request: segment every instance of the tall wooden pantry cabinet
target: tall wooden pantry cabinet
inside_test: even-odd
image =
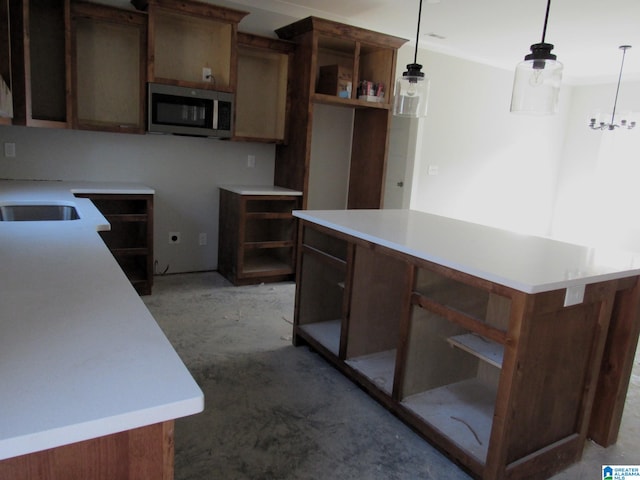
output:
[[[324,209],[341,208],[380,208],[382,203],[392,105],[392,92],[398,48],[407,40],[315,17],[309,17],[276,30],[278,37],[297,43],[295,68],[290,82],[292,100],[291,104],[289,140],[287,145],[277,145],[274,180],[275,185],[303,192],[302,208]],[[323,129],[313,123],[324,119]],[[336,150],[336,144],[342,144],[342,150]]]

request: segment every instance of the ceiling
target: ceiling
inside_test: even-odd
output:
[[[530,44],[541,42],[547,1],[543,0],[423,0],[420,39],[421,47],[510,70],[528,53]],[[622,55],[618,47],[626,43],[635,47],[627,52],[622,80],[640,80],[640,0],[554,0],[551,5],[545,42],[555,44],[553,52],[564,65],[563,81],[573,84],[591,84],[617,81]],[[419,0],[202,0],[211,3],[251,12],[238,26],[241,31],[272,36],[275,29],[302,18],[313,15],[409,39],[415,45]],[[92,0],[95,2],[132,9],[128,0]],[[423,61],[427,74],[430,67]]]

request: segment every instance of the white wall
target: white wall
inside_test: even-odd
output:
[[[561,162],[556,207],[553,222],[553,235],[571,241],[590,244],[607,244],[626,249],[640,251],[640,218],[637,213],[637,206],[640,202],[640,126],[628,131],[594,131],[586,127],[594,110],[611,111],[615,95],[616,83],[603,85],[573,87],[571,111],[568,119],[566,140]],[[631,110],[636,112],[636,120],[640,119],[640,82],[626,82],[622,81],[618,103],[618,110]]]
[[[155,189],[155,257],[158,264],[157,271],[162,272],[168,267],[170,273],[189,271],[212,270],[217,268],[218,222],[219,199],[217,185],[224,184],[273,185],[274,149],[273,145],[233,142],[199,138],[156,135],[138,135],[2,126],[0,130],[0,146],[5,142],[16,143],[17,158],[5,158],[0,151],[0,178],[21,179],[62,180],[122,181],[142,183]],[[182,237],[180,245],[168,245],[168,232],[180,231]],[[198,234],[207,233],[209,243],[205,246],[198,246]],[[247,168],[247,157],[250,153],[256,157],[255,168]]]
[[[509,109],[513,77],[513,72],[421,49],[417,58],[424,66],[423,70],[430,79],[431,85],[427,117],[421,121],[410,208],[528,233],[547,234],[551,222],[559,162],[564,138],[564,127],[570,102],[571,90],[565,87],[561,93],[561,114],[554,116],[533,117],[510,114]],[[407,45],[402,48],[397,70],[400,75],[413,47]],[[437,167],[438,175],[429,175],[429,166]]]

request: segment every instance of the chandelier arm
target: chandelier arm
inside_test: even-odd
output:
[[[419,41],[420,24],[421,18],[422,4],[422,0],[420,0],[419,5],[419,10],[417,26],[416,41],[415,49],[414,54],[414,64],[417,64],[417,56]]]

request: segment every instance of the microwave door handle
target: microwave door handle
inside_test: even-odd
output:
[[[219,114],[218,109],[219,105],[218,104],[218,100],[214,100],[213,103],[213,123],[212,128],[215,130],[219,129],[218,128],[218,118]]]

